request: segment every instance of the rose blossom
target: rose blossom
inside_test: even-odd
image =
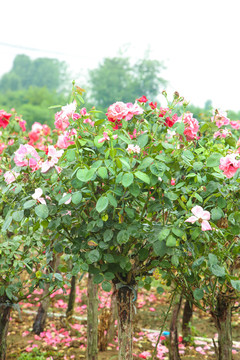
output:
[[[147,97],[143,95],[143,96],[137,99],[136,100],[142,103],[145,103],[149,100],[146,98]]]
[[[191,209],[192,212],[194,216],[189,217],[185,222],[189,222],[194,223],[197,221],[201,224],[201,227],[202,231],[212,230],[211,226],[208,221],[209,219],[210,221],[210,212],[206,211],[200,206],[197,205]]]
[[[237,121],[230,121],[230,124],[232,128],[236,130],[240,129],[240,120],[235,120]]]
[[[60,168],[55,166],[58,162],[59,158],[63,155],[64,151],[65,150],[56,150],[53,145],[49,145],[48,147],[48,151],[47,156],[48,154],[48,159],[44,162],[42,164],[41,168],[41,172],[43,173],[47,172],[50,168],[55,167],[59,174]]]
[[[8,184],[9,184],[15,181],[16,179],[20,174],[12,170],[11,171],[7,171],[4,175],[5,182]]]
[[[12,115],[12,114],[7,113],[5,110],[0,110],[0,127],[7,128],[5,127],[9,124],[9,120]]]
[[[220,130],[214,133],[213,136],[215,138],[219,137],[222,138],[226,138],[227,136],[231,136],[232,134],[230,130],[226,129],[220,129]]]
[[[42,197],[41,197],[43,193],[43,190],[41,188],[37,188],[32,196],[32,198],[38,201],[42,204],[46,204],[46,202],[44,198]]]
[[[184,135],[186,136],[186,140],[189,141],[196,139],[198,139],[197,133],[199,128],[199,125],[197,119],[193,118],[193,114],[188,112],[189,113],[184,114],[184,118],[183,119],[183,115],[178,118],[178,121],[183,121],[183,122],[185,125]]]
[[[227,113],[225,111],[217,110],[217,109],[213,111],[213,116],[211,117],[211,121],[216,123],[216,126],[219,128],[224,125],[228,125],[230,123],[230,119],[228,118],[227,117]]]
[[[7,146],[8,145],[3,144],[5,143],[0,143],[0,155],[2,153]]]
[[[32,146],[28,144],[24,145],[21,144],[18,150],[15,152],[14,161],[16,165],[21,167],[25,166],[29,166],[31,169],[36,170],[40,167],[39,166],[40,157],[37,152]]]
[[[138,145],[129,144],[127,148],[127,150],[129,154],[134,153],[140,153],[141,149]]]
[[[103,138],[99,139],[98,142],[98,143],[102,143],[106,141],[110,140],[110,139],[107,132],[103,132]]]
[[[220,163],[219,167],[224,173],[227,177],[228,178],[229,178],[233,177],[236,172],[239,167],[240,169],[240,160],[237,160],[236,157],[239,154],[234,154],[232,153],[220,159]]]

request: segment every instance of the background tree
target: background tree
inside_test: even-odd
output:
[[[89,90],[90,90],[95,104],[103,109],[107,108],[112,103],[119,101],[127,102],[131,101],[134,102],[136,98],[142,96],[143,94],[150,98],[152,101],[156,99],[161,89],[166,83],[159,75],[163,67],[162,63],[157,60],[144,59],[138,60],[136,64],[131,64],[129,57],[115,57],[113,58],[105,58],[98,68],[89,71]]]

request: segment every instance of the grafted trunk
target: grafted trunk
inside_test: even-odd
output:
[[[88,276],[88,307],[87,318],[88,316],[87,323],[87,359],[90,360],[97,360],[98,358],[98,287],[97,285],[93,283],[93,277],[90,273]]]
[[[115,321],[117,318],[117,307],[116,294],[116,290],[114,285],[114,289],[111,298],[111,302],[110,313],[111,311],[110,319],[110,323],[108,332],[107,336],[108,340],[108,343],[112,343],[113,340],[115,336]]]
[[[43,291],[42,298],[33,326],[33,332],[38,335],[42,332],[44,331],[46,321],[47,317],[47,312],[49,307],[50,301],[50,296],[49,292],[50,284],[46,283]],[[55,273],[60,261],[59,255],[55,254],[53,254],[53,258],[49,264],[48,274],[49,273]]]
[[[218,334],[218,348],[217,352],[218,360],[232,360],[232,337],[231,316],[232,302],[222,296],[218,296],[217,303],[217,307],[215,312],[212,312],[212,314]]]
[[[117,296],[118,318],[118,337],[119,353],[118,360],[133,360],[132,350],[133,352],[133,292],[131,288],[127,286],[123,285],[123,286],[117,289],[117,293],[116,298]]]
[[[183,342],[186,346],[187,345],[190,343],[191,333],[190,323],[193,313],[193,307],[192,303],[188,300],[186,300],[185,303],[183,312],[182,325],[182,332]]]
[[[173,307],[172,316],[170,326],[170,335],[169,354],[169,360],[181,360],[178,348],[178,331],[177,326],[178,322],[178,318],[181,306],[182,298],[181,296],[179,300]]]
[[[0,299],[0,360],[6,360],[7,342],[7,336],[11,310],[11,305],[6,296],[1,296]]]
[[[74,314],[74,309],[76,294],[76,276],[72,276],[71,281],[71,285],[69,297],[68,302],[68,307],[66,312],[66,316],[69,321],[72,320],[73,312]]]

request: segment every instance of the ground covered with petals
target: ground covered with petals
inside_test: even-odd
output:
[[[72,322],[67,322],[65,316],[67,305],[69,289],[59,290],[51,295],[51,303],[45,331],[38,336],[32,333],[32,327],[42,292],[35,290],[34,294],[27,301],[20,304],[20,311],[12,311],[8,340],[8,353],[7,360],[13,359],[28,360],[32,359],[39,360],[58,360],[85,359],[86,343],[87,292],[83,282],[77,288],[75,314]],[[138,299],[135,304],[136,312],[134,323],[134,359],[150,359],[156,344],[165,314],[168,308],[169,294],[160,295],[153,289],[149,291],[140,288],[138,295]],[[191,325],[193,335],[191,345],[187,347],[183,345],[181,337],[181,315],[179,321],[179,329],[180,339],[179,349],[182,359],[215,359],[213,339],[217,340],[215,327],[208,313],[203,312],[195,309]],[[240,315],[234,314],[233,319],[233,360],[240,360]],[[118,349],[117,344],[117,321],[115,321],[115,338],[107,346],[107,351],[99,352],[99,360],[117,360]],[[157,359],[168,359],[168,341],[169,319],[167,319],[161,339],[157,347]],[[110,294],[101,290],[99,294],[99,315],[106,308],[110,308],[111,300]]]

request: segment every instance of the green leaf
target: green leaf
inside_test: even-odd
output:
[[[221,219],[223,216],[224,218],[224,214],[221,208],[218,207],[211,210],[211,219],[214,221]]]
[[[217,201],[218,206],[221,208],[225,208],[227,206],[227,202],[226,201],[223,197],[219,197]]]
[[[160,162],[155,162],[150,166],[150,170],[152,174],[158,176],[162,176],[165,170],[166,172],[167,168],[167,167],[164,163]]]
[[[220,266],[217,264],[214,265],[210,267],[210,268],[213,274],[218,277],[222,277],[225,276],[226,272],[225,273],[225,268],[221,266]]]
[[[202,289],[195,289],[193,292],[193,294],[194,298],[198,301],[202,299],[204,297],[204,293]]]
[[[89,170],[85,168],[83,169],[79,169],[77,173],[77,177],[80,181],[85,182],[87,182],[91,180],[96,171],[96,169],[94,168],[92,168]]]
[[[59,273],[55,273],[54,276],[57,280],[62,281],[63,281],[63,278],[61,274]]]
[[[100,254],[98,250],[99,249],[93,249],[95,250],[91,250],[88,254],[88,259],[89,259],[91,263],[97,262],[100,258]]]
[[[214,153],[210,155],[207,160],[206,165],[208,167],[218,167],[220,164],[220,159],[222,156],[222,155],[218,153]]]
[[[108,281],[103,281],[102,285],[102,289],[107,292],[110,292],[112,287],[111,283]]]
[[[171,247],[177,246],[176,245],[176,238],[174,236],[170,235],[170,237],[169,235],[166,242],[166,246]]]
[[[200,266],[205,260],[205,256],[204,258],[203,256],[199,258],[194,261],[192,265],[193,268]]]
[[[139,197],[138,196],[140,193],[140,189],[138,185],[139,184],[132,184],[129,188],[130,193],[135,197]]]
[[[49,211],[47,205],[43,204],[40,204],[36,206],[35,209],[34,209],[37,216],[43,219],[46,219],[48,217],[49,213]]]
[[[195,162],[193,165],[193,169],[196,171],[198,171],[202,169],[204,165],[202,164],[204,163],[199,162]]]
[[[176,127],[175,130],[178,134],[183,135],[185,128],[185,124],[182,122],[178,122]]]
[[[158,236],[158,239],[161,241],[166,239],[170,233],[170,229],[166,228],[165,228],[161,230]]]
[[[121,245],[128,242],[129,239],[129,235],[128,231],[124,230],[122,230],[118,232],[117,237],[117,241],[119,245]]]
[[[74,192],[76,193],[72,194],[72,203],[76,205],[80,203],[82,199],[82,193],[80,192]]]
[[[143,170],[149,167],[154,161],[154,159],[150,157],[146,157],[146,159],[145,157],[141,163],[138,168],[139,170]]]
[[[150,179],[148,175],[140,171],[136,171],[134,174],[137,178],[148,184],[150,184]]]
[[[104,211],[107,207],[109,203],[108,197],[104,196],[103,196],[99,198],[96,205],[96,210],[100,213]]]
[[[4,224],[3,222],[2,230],[4,233],[7,229],[8,230],[9,227],[12,221],[12,216],[8,216],[5,220]]]
[[[130,165],[128,161],[128,159],[124,158],[119,158],[123,166],[125,166],[129,171],[130,169]]]
[[[104,278],[107,280],[113,280],[115,276],[114,273],[110,272],[106,272],[105,274],[104,272]]]
[[[167,249],[166,245],[164,241],[160,241],[158,240],[153,243],[153,250],[156,255],[162,257],[166,254],[167,250]]]
[[[183,151],[181,156],[187,158],[189,160],[193,160],[194,159],[194,155],[190,150],[186,150],[184,151]]]
[[[98,171],[98,175],[103,179],[107,179],[108,177],[108,172],[106,167],[99,167]]]
[[[240,280],[231,280],[231,283],[234,289],[237,289],[235,290],[240,291]]]
[[[28,201],[24,203],[23,208],[26,209],[30,208],[36,204],[36,200],[28,200]]]
[[[111,229],[107,229],[104,233],[103,236],[105,242],[109,242],[113,237],[113,231]]]
[[[22,210],[21,210],[14,212],[12,215],[13,220],[17,221],[15,222],[19,222],[23,219],[24,215],[24,211]]]
[[[58,204],[60,205],[63,204],[68,201],[71,197],[71,194],[69,193],[65,195],[59,200]]]
[[[104,276],[101,274],[96,274],[95,276],[94,274],[93,283],[95,284],[99,284],[104,280]]]
[[[176,268],[179,264],[179,257],[177,255],[173,255],[171,258],[171,259],[172,266],[173,264]]]
[[[125,173],[122,178],[122,184],[125,188],[130,186],[133,182],[134,181],[134,177],[132,173]]]
[[[76,157],[75,149],[69,149],[68,151],[67,149],[66,156],[67,160],[70,162],[74,161]]]
[[[107,195],[110,205],[112,205],[115,209],[117,206],[117,201],[114,196],[110,193],[107,194]]]
[[[178,228],[173,227],[172,230],[172,231],[177,237],[182,238],[184,235],[184,231]]]
[[[148,136],[147,134],[143,134],[137,137],[137,143],[140,147],[142,149],[147,145],[148,141]]]

